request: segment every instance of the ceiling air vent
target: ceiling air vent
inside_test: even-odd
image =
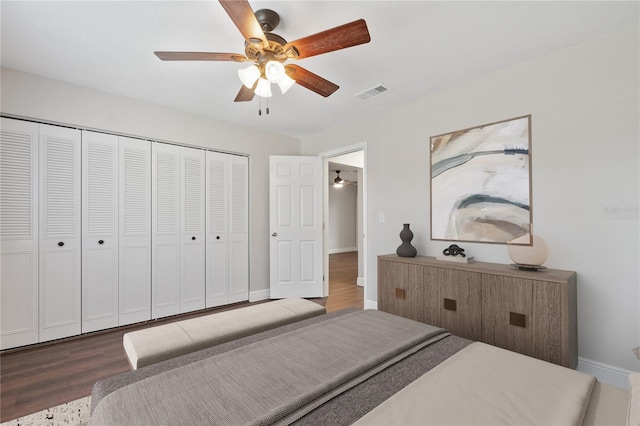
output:
[[[368,100],[374,97],[376,97],[390,90],[390,89],[383,84],[380,84],[376,86],[354,95],[363,100]]]

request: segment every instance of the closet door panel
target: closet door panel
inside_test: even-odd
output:
[[[206,152],[206,227],[207,232],[206,243],[206,307],[213,307],[229,303],[228,276],[229,278],[228,233],[228,172],[227,155],[213,152]]]
[[[154,243],[154,250],[153,265],[154,273],[158,278],[154,279],[152,283],[152,317],[157,318],[176,314],[180,313],[179,308],[179,303],[180,291],[179,284],[180,280],[179,255],[179,246],[173,243],[165,244]]]
[[[119,137],[119,144],[119,266],[119,325],[124,325],[151,319],[151,143],[148,141]]]
[[[150,244],[144,244],[139,246],[129,245],[120,247],[119,252],[120,257],[119,264],[120,285],[119,288],[119,325],[126,325],[151,319],[151,255]]]
[[[3,251],[1,260],[2,264],[1,276],[2,284],[2,311],[1,318],[2,334],[0,338],[0,349],[4,349],[31,344],[38,342],[38,290],[37,271],[34,275],[33,269],[37,270],[37,254],[29,251],[22,252],[15,252]]]
[[[40,183],[39,187],[40,203],[39,215],[40,225],[40,254],[39,258],[40,268],[39,280],[40,342],[75,335],[81,333],[81,290],[80,177],[80,131],[66,128],[40,124],[39,128],[40,150]]]
[[[114,135],[82,131],[82,195],[83,217],[82,230],[83,236],[82,247],[82,332],[89,332],[118,326],[118,147],[118,137]]]
[[[183,258],[181,267],[182,271],[181,294],[181,312],[188,312],[204,308],[205,304],[204,271],[203,244],[198,244],[184,243],[181,254]]]
[[[159,143],[152,143],[152,318],[157,318],[173,315],[180,313],[180,211],[179,207],[180,195],[180,147]]]
[[[117,247],[101,249],[85,248],[83,249],[82,266],[82,317],[82,332],[84,333],[118,326],[117,279],[117,268],[118,264]]]
[[[207,246],[206,297],[206,307],[212,307],[229,304],[228,289],[228,252],[226,243],[214,242],[207,241]]]
[[[0,129],[0,298],[0,350],[38,342],[38,175],[38,124],[2,118]]]
[[[205,237],[204,227],[205,197],[204,191],[205,183],[205,174],[204,169],[205,151],[183,147],[180,152],[181,158],[181,184],[180,188],[181,226],[181,279],[180,312],[187,312],[205,308]]]
[[[151,312],[151,318],[159,318],[180,313],[180,224],[178,203],[180,199],[180,147],[153,142],[152,147],[152,167],[151,171],[152,215],[151,221],[153,229],[152,239]]]
[[[229,267],[230,275],[231,279],[229,281],[229,303],[234,303],[248,300],[248,258],[247,260],[248,245],[246,241],[231,241],[229,251],[230,262]]]
[[[239,156],[229,156],[230,172],[229,215],[230,220],[229,235],[229,303],[248,300],[249,279],[248,262],[248,158]]]

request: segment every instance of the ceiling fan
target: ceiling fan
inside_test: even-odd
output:
[[[157,57],[164,61],[215,61],[254,62],[252,66],[246,69],[239,70],[238,74],[243,84],[234,101],[238,102],[251,101],[255,94],[264,97],[271,96],[270,83],[277,83],[283,93],[296,83],[327,98],[337,90],[339,86],[295,64],[283,64],[290,59],[302,59],[370,42],[370,36],[365,20],[361,19],[289,42],[280,36],[271,32],[278,26],[280,18],[277,13],[268,9],[260,9],[254,13],[247,0],[219,0],[222,6],[240,31],[245,40],[245,54],[231,53],[159,51],[154,52]]]
[[[335,188],[341,188],[346,185],[350,185],[356,183],[356,182],[350,180],[344,179],[340,176],[341,170],[335,170],[336,175],[335,179],[333,179],[332,183],[330,180],[329,185],[334,187]]]

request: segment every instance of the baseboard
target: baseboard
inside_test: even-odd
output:
[[[249,294],[249,301],[252,302],[268,299],[270,298],[270,290],[268,289],[264,289],[266,290],[262,290],[251,292]]]
[[[629,391],[630,387],[628,380],[628,375],[631,371],[579,357],[576,370],[595,376],[600,381]]]
[[[329,249],[329,254],[334,254],[341,253],[352,252],[357,251],[357,247],[349,247],[347,248],[343,248]]]
[[[372,301],[367,299],[365,299],[364,302],[364,309],[372,309],[377,310],[377,302]]]
[[[363,287],[364,287],[365,283],[365,281],[364,277],[357,277],[357,285]]]

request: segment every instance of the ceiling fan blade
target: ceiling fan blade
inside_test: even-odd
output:
[[[229,53],[201,52],[184,52],[162,51],[157,51],[153,53],[160,59],[164,61],[230,61],[243,62],[247,60],[246,56],[241,54]]]
[[[290,64],[285,67],[286,73],[298,84],[308,89],[325,97],[329,96],[337,90],[339,86],[295,64]]]
[[[243,102],[250,101],[254,98],[254,94],[255,84],[253,89],[248,88],[244,85],[242,85],[235,99],[234,98],[234,102]]]
[[[361,19],[315,34],[290,42],[285,45],[285,52],[289,47],[294,47],[298,52],[297,58],[301,59],[342,49],[362,44],[367,43],[371,40],[366,23],[364,19]]]
[[[267,47],[268,43],[260,24],[255,16],[254,12],[249,4],[247,0],[219,0],[220,3],[248,43],[257,42],[262,42],[263,46]]]

